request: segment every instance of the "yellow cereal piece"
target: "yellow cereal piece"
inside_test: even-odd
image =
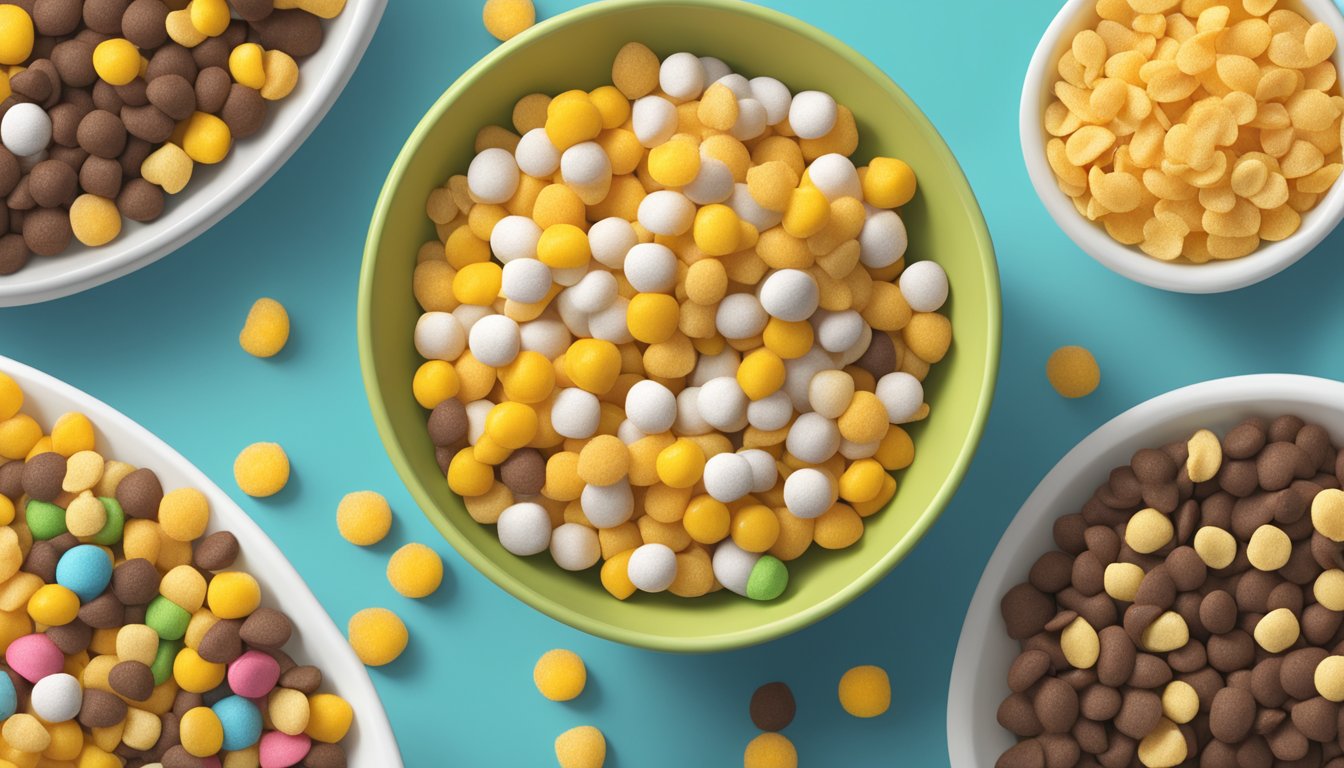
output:
[[[209,522],[209,504],[204,494],[193,488],[185,487],[166,492],[159,504],[158,515],[159,526],[166,536],[177,541],[190,542],[202,536]]]
[[[75,238],[85,245],[94,247],[104,245],[113,240],[120,234],[122,223],[121,216],[114,201],[103,197],[85,193],[76,198],[69,209],[71,226]]]
[[[621,91],[611,84],[597,88],[589,93],[589,99],[598,110],[602,117],[602,123],[604,130],[611,130],[619,128],[629,120],[631,113],[631,105]]]
[[[199,45],[207,39],[206,35],[198,30],[192,22],[190,10],[184,7],[168,13],[165,22],[165,27],[170,39],[187,48],[193,48]]]
[[[1278,608],[1264,615],[1256,625],[1253,632],[1254,638],[1259,646],[1270,653],[1280,653],[1296,643],[1300,635],[1300,626],[1296,616],[1289,608]]]
[[[627,309],[627,325],[632,336],[638,341],[650,344],[655,344],[667,341],[677,330],[680,318],[680,307],[675,298],[666,294],[650,293],[640,293],[630,299]]]
[[[16,415],[23,405],[24,397],[22,390],[12,377],[0,371],[0,421],[6,420]]]
[[[910,166],[904,161],[896,158],[876,157],[871,160],[862,179],[862,187],[865,202],[879,208],[898,208],[908,203],[916,192],[916,177]]]
[[[204,693],[217,687],[224,681],[227,669],[224,664],[209,662],[200,657],[196,650],[187,646],[177,653],[173,662],[173,679],[182,689],[190,693]]]
[[[864,529],[863,520],[853,508],[846,504],[837,503],[814,521],[814,542],[826,550],[843,549],[853,545],[862,537]]]
[[[58,584],[45,584],[36,590],[28,600],[27,609],[29,616],[37,623],[52,626],[62,626],[70,623],[76,618],[80,605],[80,599],[72,590]]]
[[[479,262],[465,265],[459,269],[452,282],[452,291],[455,298],[463,304],[485,306],[492,304],[498,296],[502,282],[502,268],[494,262]]]
[[[482,18],[485,28],[492,36],[501,41],[508,40],[535,24],[536,12],[532,0],[486,0],[483,6]]]
[[[547,460],[545,480],[541,493],[547,498],[558,501],[571,501],[580,497],[584,483],[577,473],[578,454],[571,451],[561,451],[551,455]]]
[[[696,246],[707,256],[726,256],[741,249],[742,244],[742,223],[732,208],[722,204],[712,204],[701,207],[697,212],[693,224],[693,236]]]
[[[699,147],[691,140],[672,140],[653,148],[648,155],[648,171],[653,180],[664,187],[681,187],[693,182],[700,169],[701,161]]]
[[[208,585],[207,600],[210,610],[221,619],[239,619],[248,616],[260,605],[261,597],[260,587],[255,578],[248,573],[236,571],[227,571],[215,574]]]
[[[227,28],[230,22],[230,10],[225,0],[193,0],[187,5],[192,25],[200,32],[208,37],[215,37],[221,35]]]
[[[564,98],[566,94],[554,98],[548,106],[547,120],[544,127],[548,137],[556,148],[562,151],[576,144],[595,139],[603,128],[602,115],[585,92],[575,91],[571,98]]]
[[[345,738],[353,722],[353,709],[347,700],[335,694],[329,693],[318,693],[310,696],[308,700],[309,708],[309,720],[304,732],[315,741],[327,743],[336,743]],[[380,611],[383,609],[367,609],[373,611]],[[405,643],[404,638],[402,644],[404,648]]]
[[[263,55],[263,66],[265,74],[263,84],[259,90],[263,98],[270,101],[280,100],[292,93],[298,82],[299,72],[297,62],[288,54],[280,50],[266,50]]]
[[[337,508],[337,524],[340,534],[348,541],[359,546],[370,546],[384,539],[392,526],[392,514],[389,504],[381,494],[373,491],[357,491],[344,495]]]
[[[877,666],[865,665],[852,668],[843,675],[838,685],[838,696],[841,704],[847,713],[860,718],[872,718],[882,715],[889,709],[891,701],[891,690],[889,678],[885,670]]]
[[[170,142],[164,144],[146,157],[141,166],[140,171],[142,178],[161,187],[166,193],[175,194],[183,190],[190,180],[194,167],[194,160],[177,144]]]
[[[258,43],[242,43],[234,48],[230,53],[228,60],[229,71],[235,81],[250,88],[260,90],[266,83],[266,74],[263,62],[264,49]]]
[[[1046,372],[1049,382],[1061,396],[1068,398],[1078,398],[1087,396],[1095,390],[1100,380],[1100,371],[1095,359],[1090,351],[1080,346],[1065,346],[1057,349],[1050,356],[1046,365]]]
[[[803,186],[792,191],[783,215],[782,226],[785,232],[796,238],[805,239],[821,231],[828,221],[830,213],[830,205],[824,194],[813,186]]]
[[[1313,595],[1321,605],[1333,611],[1344,611],[1344,571],[1336,568],[1325,571],[1318,576],[1313,585]]]
[[[187,120],[182,130],[182,149],[195,163],[212,164],[222,161],[230,150],[232,139],[228,125],[220,118],[209,113],[195,112]]]
[[[412,389],[417,402],[424,408],[431,410],[440,403],[457,395],[462,388],[459,372],[455,365],[439,360],[431,360],[421,364],[413,378]]]
[[[613,435],[598,435],[590,440],[579,453],[577,468],[578,475],[586,484],[602,486],[610,485],[624,478],[628,473],[630,462],[630,453],[625,443]]]
[[[628,562],[635,548],[630,548],[605,559],[600,571],[600,581],[608,593],[620,600],[624,600],[634,594],[636,588],[629,578],[628,573]]]
[[[560,702],[573,700],[581,694],[586,684],[587,674],[583,660],[574,652],[562,649],[553,649],[543,654],[536,663],[533,673],[534,682],[539,692],[548,700]]]
[[[141,59],[139,51],[135,45],[124,38],[110,38],[100,43],[94,48],[93,57],[94,70],[102,80],[114,86],[126,85],[133,81],[140,73],[140,65]]]
[[[537,250],[537,258],[552,269],[566,269],[586,266],[591,258],[591,251],[586,234],[577,226],[567,223],[557,223],[545,228],[538,243]]]
[[[31,450],[43,436],[41,426],[30,416],[22,412],[0,422],[0,457],[12,460],[24,459]]]
[[[1166,718],[1176,723],[1182,724],[1190,722],[1198,713],[1200,703],[1197,691],[1189,683],[1179,680],[1173,680],[1164,688],[1161,696],[1163,713]]]
[[[613,62],[612,71],[612,83],[628,98],[633,100],[648,95],[658,87],[659,79],[660,60],[655,53],[642,43],[631,42],[625,44],[618,52]],[[27,58],[25,56],[13,63],[18,63]]]
[[[699,495],[690,500],[682,518],[682,525],[693,540],[702,544],[713,545],[729,536],[731,522],[731,515],[727,506],[723,503],[707,495]]]
[[[734,543],[746,552],[766,552],[776,543],[780,532],[780,526],[778,518],[772,509],[760,504],[750,504],[739,509],[731,515],[730,534]]]
[[[702,478],[706,457],[703,450],[696,442],[684,437],[677,439],[657,454],[656,467],[658,480],[672,488],[688,488],[696,484]]]
[[[1329,701],[1336,702],[1344,701],[1344,656],[1332,655],[1322,660],[1317,666],[1314,673],[1314,684],[1319,694]]]
[[[183,713],[179,727],[183,748],[191,755],[200,758],[212,756],[222,748],[224,733],[222,724],[210,707],[198,706]]]
[[[247,353],[260,358],[273,357],[283,349],[288,340],[290,332],[290,320],[284,305],[273,299],[264,297],[256,300],[249,311],[239,336],[239,344]]]
[[[68,458],[81,451],[93,450],[95,446],[95,433],[93,424],[83,413],[71,412],[60,416],[52,427],[50,449]]]
[[[424,598],[434,593],[442,583],[444,572],[442,559],[431,547],[418,543],[408,543],[396,551],[390,559],[387,568],[387,578],[395,590],[403,596],[411,598]]]
[[[28,60],[32,53],[35,35],[33,20],[28,12],[18,5],[2,5],[0,9],[0,64],[12,66],[22,64]]]
[[[798,759],[796,749],[790,740],[782,734],[773,732],[766,732],[758,735],[749,742],[744,752],[743,763],[744,768],[798,768]]]
[[[512,123],[515,129],[520,135],[534,129],[544,127],[547,107],[552,98],[544,93],[533,93],[525,96],[515,103],[512,114]]]
[[[596,339],[578,339],[572,343],[565,354],[566,372],[575,385],[599,396],[609,391],[615,383],[621,369],[621,357],[616,345],[604,340]]]
[[[67,530],[72,534],[78,537],[88,537],[93,536],[103,529],[107,522],[107,512],[102,502],[91,494],[83,492],[68,504],[65,520]]]
[[[347,631],[350,644],[361,661],[368,666],[383,666],[395,660],[406,648],[409,638],[406,626],[398,616],[391,611],[383,608],[366,608],[354,614],[349,621]]]
[[[1266,524],[1258,527],[1253,533],[1246,547],[1247,557],[1253,567],[1259,570],[1272,572],[1282,567],[1287,563],[1292,550],[1292,542],[1286,533],[1280,528],[1271,524]]]
[[[564,732],[555,740],[555,753],[560,768],[602,768],[606,755],[606,743],[602,732],[593,726],[580,726]]]
[[[783,386],[785,378],[785,367],[782,357],[769,349],[762,348],[755,350],[744,356],[736,374],[739,385],[750,400],[760,400],[776,392]]]
[[[164,576],[160,584],[160,594],[190,613],[194,613],[203,606],[207,596],[207,584],[201,573],[192,566],[184,564],[172,567]]]
[[[287,455],[278,443],[259,442],[248,446],[240,452],[234,463],[234,477],[241,491],[253,497],[260,498],[272,496],[282,490],[289,480],[290,464]]]
[[[772,160],[752,167],[747,173],[747,184],[750,195],[762,207],[772,211],[782,212],[787,209],[795,189],[799,183],[799,175],[790,164],[783,160]]]
[[[1316,531],[1330,540],[1336,542],[1344,541],[1344,491],[1337,489],[1324,489],[1313,498],[1311,506],[1311,518]]]
[[[51,736],[40,720],[32,715],[21,712],[9,717],[0,728],[0,735],[8,746],[19,752],[33,755],[45,751],[51,743]]]

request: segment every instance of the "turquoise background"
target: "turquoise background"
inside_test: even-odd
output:
[[[961,493],[917,550],[876,588],[833,617],[789,638],[736,653],[686,657],[640,651],[588,637],[528,609],[480,576],[453,553],[411,502],[382,451],[360,381],[355,341],[355,292],[366,225],[387,169],[421,114],[453,79],[495,44],[481,26],[478,1],[393,0],[364,61],[334,109],[301,150],[257,195],[214,229],[169,258],[105,287],[38,307],[0,310],[0,352],[39,367],[114,405],[171,443],[233,495],[285,550],[339,625],[367,605],[386,605],[406,618],[412,641],[403,658],[371,673],[390,715],[408,767],[553,765],[552,739],[570,726],[593,723],[607,733],[611,768],[740,765],[742,747],[756,734],[746,711],[754,687],[780,678],[794,687],[799,715],[788,731],[805,766],[946,766],[945,693],[961,620],[984,563],[1001,532],[1039,478],[1078,440],[1117,412],[1164,391],[1207,378],[1284,370],[1344,378],[1337,331],[1344,319],[1338,288],[1344,235],[1335,235],[1300,264],[1259,286],[1212,298],[1165,294],[1108,273],[1071,244],[1049,219],[1029,186],[1018,147],[1016,120],[1020,84],[1035,43],[1059,6],[1055,0],[940,2],[841,0],[768,2],[836,35],[882,66],[921,105],[957,154],[978,195],[997,245],[1005,299],[1003,365],[987,434]],[[261,439],[281,442],[293,461],[294,475],[285,492],[265,502],[246,498],[232,483],[231,462],[241,447]],[[386,494],[398,515],[391,537],[364,551],[338,538],[333,510],[344,492],[369,488]],[[429,543],[445,554],[447,576],[439,593],[419,603],[399,597],[383,578],[386,557],[412,539]],[[292,314],[294,333],[282,356],[265,362],[243,354],[235,339],[251,302],[263,295],[280,299]],[[894,707],[878,720],[847,717],[836,702],[835,685],[846,668],[867,662],[887,667],[894,686]],[[1058,398],[1044,381],[1043,364],[1052,349],[1072,342],[1092,348],[1104,369],[1101,389],[1081,402]],[[569,705],[547,702],[534,690],[530,672],[536,657],[551,647],[571,647],[589,662],[589,690]],[[538,14],[549,17],[579,3],[545,0]]]

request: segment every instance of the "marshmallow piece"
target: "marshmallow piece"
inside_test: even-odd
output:
[[[52,138],[52,122],[46,111],[38,104],[22,102],[11,106],[0,120],[0,141],[8,150],[21,159],[38,155],[46,149]]]
[[[81,708],[83,697],[83,690],[79,681],[70,674],[62,672],[46,676],[38,680],[31,689],[30,702],[33,713],[48,723],[62,723],[75,719]]]
[[[831,369],[820,372],[813,376],[809,385],[809,402],[814,412],[828,419],[837,419],[845,412],[853,398],[855,391],[854,378],[844,371]]]
[[[821,464],[835,455],[839,448],[840,434],[835,422],[815,413],[804,413],[798,417],[790,428],[785,443],[786,449],[795,457],[808,464]]]
[[[763,134],[768,125],[768,117],[764,106],[754,98],[745,98],[740,100],[738,104],[739,112],[738,117],[730,133],[733,137],[743,141],[754,139]]]
[[[563,388],[557,395],[551,409],[551,421],[556,433],[566,438],[583,439],[593,436],[598,428],[600,417],[600,403],[595,395],[577,387]]]
[[[565,291],[570,294],[574,307],[582,312],[595,313],[609,306],[617,298],[618,284],[614,275],[604,270],[597,269],[589,272],[577,283]],[[589,323],[591,331],[591,317]]]
[[[685,52],[678,52],[669,56],[661,63],[659,74],[659,85],[663,92],[675,99],[685,101],[697,98],[702,92],[705,86],[705,69],[699,58],[693,54]]]
[[[749,577],[761,555],[747,552],[739,547],[730,539],[725,539],[716,546],[712,559],[712,563],[715,579],[727,589],[739,595],[746,596]]]
[[[695,403],[702,418],[718,431],[728,433],[740,431],[746,427],[748,399],[735,377],[724,376],[708,381],[700,389]]]
[[[766,397],[753,401],[748,405],[747,414],[748,422],[751,426],[763,431],[773,431],[787,426],[794,413],[793,405],[787,393],[781,390]]]
[[[706,205],[723,202],[732,197],[735,186],[731,170],[725,163],[716,159],[702,157],[700,167],[696,177],[691,183],[682,188],[682,193],[696,205]]]
[[[818,91],[811,90],[800,92],[793,96],[789,110],[789,125],[800,139],[815,139],[822,138],[834,128],[838,115],[838,108],[834,99],[828,94]]]
[[[500,514],[497,524],[497,534],[501,544],[510,553],[520,556],[531,556],[546,550],[550,543],[551,535],[550,516],[540,504],[525,502],[506,507]]]
[[[507,264],[516,259],[528,258],[535,259],[537,255],[537,245],[540,239],[542,230],[530,217],[514,215],[503,217],[490,232],[490,247],[495,257],[502,263]]]
[[[468,403],[464,408],[468,424],[467,438],[469,444],[475,445],[484,434],[486,419],[495,404],[487,399]]]
[[[949,291],[948,277],[944,269],[936,262],[924,260],[908,264],[899,279],[899,286],[902,294],[912,309],[917,312],[935,312],[942,308],[948,297]]]
[[[455,361],[462,353],[466,346],[466,335],[461,325],[452,313],[433,311],[424,313],[417,321],[414,333],[414,343],[420,356],[429,360]]]
[[[616,344],[625,344],[633,341],[633,336],[629,330],[627,319],[629,300],[618,295],[608,306],[594,313],[587,318],[587,329],[592,338],[596,338]]]
[[[764,329],[769,319],[768,314],[756,296],[746,293],[727,294],[720,303],[716,313],[716,327],[720,334],[731,340],[751,338],[760,334]]]
[[[586,484],[581,492],[580,503],[585,516],[592,525],[600,529],[612,528],[622,524],[630,519],[634,510],[634,499],[632,489],[627,478],[623,478],[615,483],[605,486]]]
[[[821,310],[814,314],[812,318],[814,325],[816,342],[827,352],[840,353],[853,347],[862,336],[862,329],[866,324],[861,315],[853,310],[846,310],[835,312]]]
[[[669,101],[659,96],[645,96],[635,101],[632,107],[631,127],[640,143],[647,149],[663,144],[675,134],[677,127],[677,108]]]
[[[610,160],[603,148],[594,141],[580,143],[570,147],[563,152],[561,158],[561,175],[567,185],[576,192],[586,205],[594,205],[602,201],[610,190],[612,171]]]
[[[600,543],[596,531],[586,526],[576,523],[564,523],[551,532],[550,551],[553,559],[560,568],[569,571],[581,571],[590,568],[600,560]]]
[[[563,322],[556,317],[543,317],[520,325],[520,350],[538,352],[548,359],[553,360],[565,352],[572,341],[572,337]]]
[[[735,183],[732,195],[727,203],[741,219],[755,226],[759,232],[763,232],[780,224],[783,218],[783,212],[770,211],[761,206],[750,193],[748,186],[744,183]]]
[[[914,419],[924,401],[923,384],[911,374],[901,371],[897,371],[885,375],[876,383],[875,394],[886,410],[889,420],[892,424],[905,424]]]
[[[653,380],[642,380],[637,382],[628,390],[625,401],[625,410],[628,419],[644,434],[658,434],[671,430],[678,416],[677,397],[665,386]]]
[[[501,294],[511,300],[527,304],[535,303],[544,299],[552,284],[550,268],[535,258],[518,258],[504,264],[502,272]]]
[[[747,459],[735,453],[720,453],[709,458],[704,467],[703,482],[707,493],[718,501],[729,503],[739,500],[751,492],[754,482],[751,464]]]
[[[783,494],[786,509],[795,516],[804,519],[814,519],[822,515],[833,505],[837,498],[837,492],[835,484],[829,475],[821,470],[809,467],[796,470],[789,475],[784,484]]]
[[[649,543],[641,546],[634,550],[629,559],[627,574],[632,584],[642,591],[653,593],[665,591],[675,580],[677,569],[675,552],[666,545],[658,543]]]
[[[731,69],[727,64],[720,59],[710,56],[700,56],[699,60],[703,69],[706,83],[714,83],[725,77],[730,75]]]
[[[768,125],[773,126],[778,125],[788,118],[793,97],[788,88],[779,80],[769,77],[755,77],[749,81],[752,97],[763,105],[766,112]]]
[[[650,242],[638,244],[631,248],[625,259],[624,272],[627,279],[635,290],[642,293],[667,293],[674,290],[677,277],[677,258],[675,253],[665,245]]]
[[[469,347],[474,357],[483,364],[495,368],[499,368],[509,364],[516,358],[520,348],[519,326],[515,321],[504,315],[493,314],[483,317],[474,324],[469,335]]]
[[[481,203],[492,204],[501,204],[508,201],[515,193],[519,184],[520,172],[513,155],[503,148],[487,148],[474,158],[468,168],[467,178],[469,191],[475,200]]]
[[[516,164],[523,173],[536,178],[549,178],[560,168],[561,153],[551,142],[544,129],[539,127],[528,131],[521,138],[514,152]]]
[[[737,454],[747,460],[751,468],[752,480],[751,493],[763,493],[773,488],[778,478],[778,468],[774,459],[769,453],[761,449],[741,449]]]
[[[771,316],[789,322],[796,322],[806,320],[817,310],[819,299],[819,290],[815,279],[809,273],[795,269],[781,269],[775,271],[766,277],[759,290],[759,298],[762,308]]]
[[[622,269],[627,253],[638,243],[638,236],[630,222],[620,217],[608,217],[593,224],[589,229],[588,236],[593,258],[601,264],[612,269]]]
[[[862,188],[856,168],[848,157],[837,153],[828,153],[815,159],[809,167],[807,173],[814,186],[832,201],[845,197],[862,200]]]
[[[708,434],[715,430],[700,414],[698,404],[698,397],[701,387],[694,386],[683,389],[676,397],[677,409],[677,415],[673,427],[676,434],[683,436],[694,436]]]
[[[880,269],[892,265],[905,255],[908,245],[908,235],[902,219],[895,211],[883,210],[870,215],[865,222],[859,236],[860,252],[860,261],[864,266],[874,269]]]
[[[716,84],[722,84],[732,92],[735,98],[739,101],[753,96],[749,81],[743,76],[739,74],[729,72],[724,74],[720,77],[707,81]]]
[[[696,211],[695,205],[683,193],[673,190],[657,190],[645,196],[638,206],[637,218],[640,224],[654,234],[674,236],[686,233],[692,225]]]

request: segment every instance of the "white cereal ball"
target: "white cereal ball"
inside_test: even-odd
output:
[[[79,713],[82,703],[83,690],[79,681],[70,674],[61,672],[43,677],[32,688],[30,702],[34,713],[43,720],[53,724],[73,720]]]
[[[592,224],[587,234],[593,258],[601,264],[612,269],[622,269],[627,252],[638,243],[638,236],[630,222],[620,217],[608,217]]]
[[[720,59],[710,56],[702,56],[698,57],[704,72],[705,82],[710,83],[716,82],[731,74],[731,68],[724,62]]]
[[[515,321],[504,315],[492,314],[482,318],[474,324],[469,335],[469,347],[474,357],[485,365],[496,368],[506,366],[515,359],[520,349],[519,327]]]
[[[513,155],[503,148],[488,148],[475,156],[469,166],[467,176],[468,188],[474,199],[481,203],[490,204],[501,204],[508,201],[515,193],[519,184],[520,172]]]
[[[785,382],[782,389],[789,397],[795,410],[802,414],[810,411],[809,387],[812,379],[818,372],[836,367],[836,361],[824,350],[815,346],[801,357],[791,360],[785,361]]]
[[[653,380],[642,380],[637,382],[628,390],[625,401],[625,410],[628,418],[643,434],[658,434],[671,429],[677,417],[677,397],[665,386]]]
[[[786,450],[801,461],[810,464],[820,464],[834,456],[839,448],[840,434],[835,422],[816,413],[806,413],[799,416],[790,428],[785,443]]]
[[[468,424],[468,444],[475,445],[484,434],[486,418],[495,404],[488,400],[481,400],[468,403],[465,407],[465,412]]]
[[[781,269],[775,271],[766,277],[759,290],[759,299],[764,311],[771,316],[787,322],[796,322],[806,320],[817,310],[819,301],[819,289],[815,278],[807,272],[796,269]]]
[[[908,247],[908,235],[902,219],[895,211],[883,210],[869,215],[859,235],[860,253],[860,262],[867,267],[877,269],[884,268],[893,264],[903,257]]]
[[[764,106],[754,98],[743,98],[738,103],[739,115],[731,130],[731,136],[745,142],[762,135],[768,126],[768,118]]]
[[[551,534],[550,551],[553,559],[560,568],[569,571],[583,571],[595,565],[600,557],[600,545],[596,530],[577,523],[564,523],[553,530]]]
[[[595,395],[576,387],[562,389],[557,395],[551,409],[551,421],[556,433],[566,438],[585,439],[592,436],[598,428],[600,416],[600,403]]]
[[[686,101],[697,98],[702,92],[706,84],[705,69],[698,57],[691,53],[679,52],[668,56],[661,64],[659,75],[659,84],[662,91],[675,99]]]
[[[464,305],[457,306],[451,313],[462,328],[464,333],[469,333],[476,323],[481,319],[495,313],[492,307],[476,305]]]
[[[538,352],[552,361],[564,353],[572,342],[572,337],[563,322],[556,317],[545,316],[520,325],[520,350]]]
[[[566,291],[562,291],[556,298],[553,304],[561,319],[572,334],[577,337],[587,337],[591,335],[590,322],[590,315],[579,309],[573,302],[573,298],[568,296]],[[555,271],[552,272],[552,280],[556,278]]]
[[[637,216],[639,223],[655,235],[681,235],[689,230],[693,222],[696,211],[695,204],[680,192],[671,190],[657,190],[645,196],[638,207]]]
[[[629,300],[618,295],[609,305],[589,316],[587,322],[589,334],[594,338],[608,341],[614,344],[624,344],[634,341],[628,327],[627,317]]]
[[[835,200],[845,196],[862,200],[862,187],[855,166],[849,158],[837,153],[829,153],[816,158],[808,168],[808,175],[814,186],[826,196],[828,200]]]
[[[684,389],[676,395],[677,415],[673,427],[676,434],[683,436],[692,436],[708,434],[715,429],[704,420],[699,411],[698,398],[700,387],[692,386]]]
[[[721,351],[714,355],[704,355],[699,358],[691,374],[690,385],[698,387],[711,380],[723,376],[735,377],[740,361],[740,353],[726,345]]]
[[[861,337],[863,328],[866,324],[861,315],[852,309],[835,312],[821,310],[813,316],[816,341],[824,350],[834,353],[842,352],[852,347]]]
[[[632,489],[627,478],[623,478],[608,486],[585,485],[581,493],[580,504],[585,516],[592,525],[600,529],[612,528],[621,525],[630,519],[634,510],[634,499]]]
[[[766,111],[768,124],[772,126],[780,124],[789,117],[790,107],[793,98],[788,88],[780,81],[771,77],[755,77],[749,81],[752,97],[761,103]]]
[[[751,492],[754,484],[754,478],[750,462],[738,453],[718,453],[709,458],[704,467],[703,482],[707,493],[718,501],[729,503],[739,500]]]
[[[601,201],[609,191],[612,173],[610,161],[605,151],[594,141],[580,143],[566,149],[561,157],[561,172],[563,180],[576,192],[585,204],[592,205]]]
[[[792,472],[785,481],[783,491],[785,507],[794,516],[805,519],[813,519],[822,515],[833,505],[837,497],[836,487],[828,473],[814,468],[802,468]]]
[[[676,106],[661,96],[649,95],[636,100],[632,106],[631,127],[637,138],[644,147],[651,148],[663,144],[675,134],[678,123]]]
[[[0,123],[0,141],[10,152],[21,158],[32,156],[44,151],[50,142],[52,135],[52,122],[45,110],[37,104],[24,102],[12,105],[5,113]]]
[[[880,446],[880,441],[868,443],[855,443],[842,438],[839,451],[842,456],[851,461],[872,457]]]
[[[515,259],[528,258],[536,258],[538,243],[542,233],[541,228],[529,216],[509,215],[497,222],[490,234],[490,246],[493,253],[499,261],[506,264]]]
[[[716,312],[716,327],[720,334],[730,340],[751,338],[762,333],[770,317],[756,296],[748,293],[734,293],[724,297]]]
[[[787,426],[794,414],[793,405],[787,393],[781,390],[766,397],[751,402],[748,406],[747,416],[749,425],[763,431],[773,431]]]
[[[572,286],[578,283],[588,272],[588,267],[586,265],[577,267],[558,269],[552,269],[552,279],[558,285],[566,287]]]
[[[702,157],[697,177],[680,191],[696,205],[707,205],[727,201],[734,193],[734,179],[728,166],[720,160]]]
[[[756,227],[758,231],[763,232],[780,224],[783,217],[783,212],[777,212],[766,209],[756,202],[745,183],[735,183],[732,194],[727,204],[740,218]]]
[[[675,551],[663,544],[651,543],[642,545],[634,550],[629,558],[627,575],[634,586],[645,592],[655,593],[665,591],[674,582],[677,572]]]
[[[844,371],[831,369],[819,372],[812,379],[809,385],[809,402],[814,412],[828,419],[838,419],[848,407],[855,393],[855,383],[853,377]]]
[[[899,279],[899,287],[910,308],[917,312],[935,312],[941,308],[947,299],[949,291],[948,276],[942,267],[934,261],[922,260],[907,265]]]
[[[735,98],[739,100],[752,97],[752,93],[749,81],[743,76],[738,73],[725,73],[720,77],[711,79],[706,81],[715,84],[720,84],[726,87],[732,92]]]
[[[425,359],[454,361],[462,354],[466,344],[466,335],[457,319],[450,313],[433,311],[425,313],[418,319],[414,333],[414,342],[418,353]]]
[[[901,371],[885,374],[877,383],[875,389],[875,394],[887,410],[889,421],[893,424],[904,424],[913,420],[924,400],[923,384],[911,374]]]
[[[502,271],[501,286],[501,294],[511,300],[527,304],[538,302],[545,298],[552,285],[550,267],[535,258],[517,258],[504,264]]]
[[[746,427],[748,399],[735,377],[724,376],[707,381],[699,390],[696,400],[697,408],[703,420],[719,431],[727,433],[740,431]]]
[[[565,291],[572,294],[571,299],[576,309],[585,312],[594,313],[609,306],[615,300],[618,290],[618,284],[614,275],[604,270],[598,269],[589,272],[577,283]]]
[[[501,544],[506,550],[515,555],[522,556],[534,555],[546,550],[549,546],[552,532],[550,517],[546,509],[539,504],[530,502],[522,502],[506,507],[500,514],[497,524],[497,534]]]
[[[818,139],[829,133],[834,128],[838,114],[838,108],[834,99],[828,94],[818,91],[811,90],[800,92],[793,96],[789,110],[789,123],[795,134],[801,139]]]
[[[865,323],[861,329],[859,338],[847,349],[839,353],[833,353],[839,367],[845,367],[854,363],[864,355],[871,344],[874,331]]]
[[[755,493],[763,493],[773,488],[778,477],[778,468],[774,459],[769,453],[761,449],[742,449],[736,454],[746,459],[751,468],[752,480],[751,491]]]
[[[628,419],[624,419],[618,427],[616,435],[625,445],[630,445],[647,436],[637,428],[633,422]]]
[[[551,177],[560,167],[561,153],[551,142],[544,128],[539,127],[526,132],[520,139],[514,153],[516,163],[523,173],[538,178]]]
[[[739,595],[746,596],[749,577],[761,555],[747,552],[739,547],[730,539],[725,539],[716,546],[712,559],[712,567],[716,580],[727,589]]]
[[[627,279],[635,290],[644,293],[670,292],[675,288],[677,273],[677,258],[675,253],[665,245],[650,242],[636,244],[627,254],[623,271]]]

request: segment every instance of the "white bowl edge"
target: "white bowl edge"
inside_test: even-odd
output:
[[[999,614],[999,602],[1009,588],[1026,580],[1030,567],[1040,555],[1054,548],[1052,526],[1057,517],[1078,511],[1114,467],[1126,463],[1137,449],[1158,446],[1186,437],[1201,426],[1221,431],[1251,415],[1271,417],[1291,412],[1326,428],[1336,443],[1344,439],[1344,383],[1308,376],[1285,374],[1261,374],[1210,380],[1165,393],[1131,408],[1100,427],[1067,453],[1031,493],[1003,534],[981,576],[964,621],[955,654],[948,693],[947,736],[951,768],[993,768],[998,757],[1016,741],[1012,735],[996,723],[997,708],[1008,692],[1005,674],[1019,652],[1018,643],[1006,636]]]
[[[1045,132],[1042,117],[1053,89],[1047,86],[1056,80],[1055,64],[1071,38],[1095,17],[1094,0],[1068,0],[1048,27],[1033,54],[1025,78],[1020,105],[1019,134],[1026,167],[1034,189],[1054,221],[1077,246],[1108,269],[1137,282],[1168,291],[1187,293],[1217,293],[1239,289],[1267,279],[1297,262],[1326,238],[1344,218],[1344,183],[1337,182],[1315,208],[1303,215],[1301,229],[1283,242],[1263,244],[1257,251],[1243,258],[1202,264],[1169,263],[1148,256],[1136,247],[1125,246],[1113,240],[1101,225],[1084,219],[1061,190],[1045,156],[1045,145],[1050,137]],[[1312,17],[1328,24],[1341,42],[1332,59],[1344,74],[1344,16],[1331,0],[1295,0]]]
[[[65,253],[51,258],[34,256],[25,267],[12,275],[0,276],[0,307],[19,306],[52,300],[87,290],[147,266],[192,241],[238,207],[260,188],[304,142],[333,105],[357,67],[381,19],[388,0],[352,0],[338,17],[324,22],[324,40],[317,52],[301,61],[299,85],[286,99],[270,103],[270,112],[260,133],[236,142],[228,157],[217,166],[196,166],[192,181],[182,193],[169,197],[167,210],[158,220],[145,224],[126,222],[120,237],[108,245],[93,249],[74,242]]]
[[[402,768],[403,764],[390,723],[368,673],[335,624],[285,556],[256,523],[194,465],[153,434],[112,407],[71,386],[19,362],[0,355],[0,371],[14,378],[25,392],[24,411],[48,426],[58,415],[73,411],[84,413],[95,424],[100,450],[110,457],[154,470],[167,489],[190,486],[206,494],[212,512],[209,531],[229,530],[238,538],[242,553],[236,566],[254,575],[263,587],[263,604],[285,611],[294,621],[296,633],[285,649],[301,663],[313,663],[323,671],[323,690],[339,694],[353,706],[356,718],[350,734],[342,743],[347,749],[348,764],[361,768]]]

